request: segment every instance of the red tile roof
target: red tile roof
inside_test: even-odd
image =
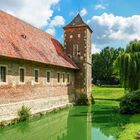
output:
[[[34,61],[37,62],[48,64],[60,66],[70,68],[76,69],[77,67],[75,63],[70,59],[64,51],[61,44],[52,36],[51,35],[36,28],[12,16],[2,11],[0,11],[0,56],[4,56],[8,57],[21,59]]]

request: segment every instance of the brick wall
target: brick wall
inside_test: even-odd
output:
[[[67,95],[69,97],[73,94],[75,93],[74,82],[74,71],[70,69],[59,67],[46,65],[44,64],[33,63],[21,60],[15,60],[3,58],[1,58],[0,61],[0,65],[5,65],[7,68],[7,83],[3,85],[0,85],[0,104],[4,104],[17,102],[22,101],[45,98],[47,99],[47,98],[59,96],[63,96]],[[68,85],[67,81],[67,78],[66,78],[65,79],[65,83],[62,82],[62,76],[60,82],[58,85],[57,78],[57,72],[60,72],[60,74],[65,73],[65,77],[66,77],[67,72],[68,73],[70,74],[70,82]],[[19,67],[24,67],[25,69],[25,82],[24,84],[20,84],[19,79]],[[37,83],[34,82],[34,69],[38,69],[39,71],[39,82]],[[47,83],[46,80],[46,71],[50,71],[51,72],[51,76],[50,83]]]
[[[76,26],[74,27],[68,27],[64,29],[64,44],[66,52],[73,60],[77,65],[79,68],[75,75],[75,83],[76,91],[77,95],[85,93],[84,94],[90,95],[91,91],[91,31],[85,26],[80,27]],[[78,45],[78,50],[80,54],[80,55],[75,56],[74,54],[73,56],[73,51],[74,45]]]

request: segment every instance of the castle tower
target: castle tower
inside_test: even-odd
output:
[[[87,97],[90,95],[91,91],[91,57],[92,59],[91,52],[91,37],[92,31],[90,27],[85,23],[84,22],[79,14],[72,20],[72,22],[64,27],[64,44],[65,50],[69,57],[76,63],[79,68],[79,69],[76,73],[75,78],[75,82],[76,92],[77,98],[80,94],[84,94],[88,96]]]

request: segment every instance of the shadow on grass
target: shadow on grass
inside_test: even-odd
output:
[[[121,131],[123,130],[125,125],[128,123],[131,116],[129,115],[123,115],[119,114],[119,109],[118,105],[119,103],[115,101],[109,101],[105,100],[100,101],[98,100],[93,107],[93,114],[92,123],[94,128],[96,128],[100,129],[100,130],[104,135],[110,137],[108,136],[113,136],[114,139],[116,139]]]
[[[120,101],[121,99],[122,98],[118,99],[114,99],[102,98],[95,98],[95,100],[101,100],[105,101],[103,100],[112,101]]]

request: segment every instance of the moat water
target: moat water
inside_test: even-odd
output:
[[[120,131],[122,131],[122,125],[126,124],[129,119],[128,117],[122,116],[117,113],[115,108],[112,108],[110,105],[106,104],[103,107],[102,103],[98,102],[93,106],[88,107],[86,106],[77,106],[62,110],[58,112],[52,113],[41,118],[37,119],[37,118],[29,122],[23,122],[16,125],[0,129],[0,140],[117,140]]]

